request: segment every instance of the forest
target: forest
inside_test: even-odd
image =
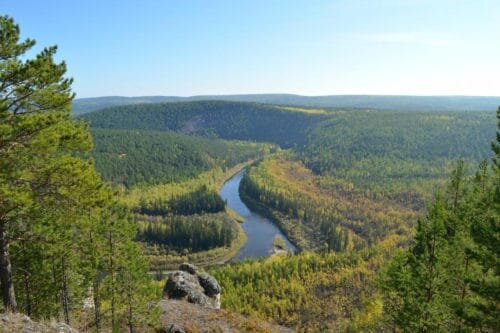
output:
[[[140,218],[137,240],[156,245],[160,245],[165,249],[170,249],[179,252],[186,250],[190,252],[206,251],[218,247],[229,247],[236,236],[237,232],[234,225],[234,221],[225,214],[211,214],[209,215],[195,215],[190,217],[180,216],[172,216],[161,218],[154,218],[149,216]]]
[[[312,96],[306,106],[299,103],[264,104],[243,96],[244,102],[232,100],[181,101],[157,99],[122,106],[113,98],[100,110],[90,101],[91,112],[79,115],[72,108],[74,95],[65,62],[56,62],[56,47],[48,47],[33,55],[34,39],[21,40],[20,27],[9,17],[0,15],[0,286],[4,313],[22,312],[37,320],[58,320],[87,332],[153,332],[159,328],[159,302],[165,280],[153,280],[182,262],[193,262],[214,275],[222,287],[223,313],[235,312],[283,325],[300,332],[496,332],[500,326],[500,111],[469,111],[466,103],[460,111],[442,111],[444,104],[437,103],[436,109],[386,110],[353,106],[353,100],[338,98],[351,107],[327,107]],[[220,195],[221,185],[242,169],[247,169],[238,193],[250,211],[270,218],[298,249],[298,254],[277,252],[264,258],[232,260],[245,243],[244,218],[231,211]],[[296,96],[270,95],[269,100],[305,100]],[[399,105],[398,98],[379,102]]]
[[[229,141],[188,136],[171,132],[163,132],[139,130],[120,130],[92,128],[91,131],[94,147],[90,154],[95,160],[96,169],[100,172],[103,178],[117,185],[122,185],[129,187],[136,185],[149,185],[180,182],[197,176],[217,166],[223,168],[230,168],[239,163],[265,155],[275,149],[273,145],[238,141]]]
[[[170,262],[177,262],[180,255],[185,253],[212,256],[218,247],[218,257],[226,257],[228,251],[236,251],[231,246],[242,241],[238,239],[240,231],[236,221],[225,213],[227,207],[217,192],[220,181],[231,175],[231,170],[241,163],[261,158],[278,150],[277,145],[233,140],[226,140],[193,136],[167,131],[103,129],[91,128],[93,138],[94,148],[88,155],[95,160],[95,166],[104,180],[111,182],[121,190],[119,198],[135,216],[139,230],[136,240],[144,245],[147,253],[156,253],[157,247],[161,247],[160,254],[151,257],[155,263],[150,265],[158,270],[158,262],[163,261],[160,257],[171,256]],[[172,264],[166,261],[161,264],[165,269]]]
[[[89,98],[78,98],[73,101],[73,113],[77,115],[115,106],[120,106],[134,104],[212,100],[221,100],[237,102],[248,102],[281,105],[291,105],[312,108],[326,108],[371,109],[405,111],[492,111],[500,104],[500,97],[490,96],[394,96],[368,95],[344,95],[322,96],[306,96],[290,94],[244,94],[242,95],[210,95],[183,97],[177,96],[151,96],[131,97],[109,96]]]
[[[316,175],[298,160],[289,155],[267,158],[257,166],[250,169],[243,180],[240,189],[244,201],[252,205],[252,201],[262,204],[270,209],[273,216],[287,234],[302,250],[352,251],[380,241],[392,234],[408,234],[418,215],[416,211],[388,199],[376,200],[354,192],[352,184],[327,177]]]
[[[306,166],[318,174],[332,176],[350,181],[358,188],[368,189],[373,196],[380,195],[404,199],[413,197],[417,202],[421,196],[432,194],[432,184],[447,177],[456,159],[461,158],[473,168],[480,161],[491,156],[487,143],[495,134],[494,112],[407,112],[367,111],[340,113],[321,123],[311,131],[306,146],[301,151],[301,159]]]
[[[272,146],[249,167],[241,183],[240,196],[248,207],[272,219],[301,251],[298,255],[234,263],[211,270],[223,282],[225,295],[222,305],[233,310],[290,326],[300,331],[369,331],[386,329],[401,319],[387,316],[384,306],[392,303],[386,298],[386,291],[390,290],[383,275],[391,264],[394,253],[413,245],[422,219],[426,216],[427,208],[448,185],[448,177],[457,169],[457,159],[462,162],[464,179],[472,177],[479,164],[493,155],[488,143],[495,135],[495,112],[435,111],[397,111],[298,107],[215,101],[206,101],[123,106],[106,109],[84,115],[94,126],[135,130],[150,130],[194,136],[196,140],[216,138],[248,140],[279,145],[283,151]],[[154,185],[139,191],[129,191],[128,200],[138,213],[161,216],[154,221],[142,225],[141,230],[149,229],[150,253],[172,254],[180,252],[176,242],[161,233],[170,228],[163,216],[203,211],[194,202],[204,203],[206,199],[191,200],[203,192],[194,179],[169,185]],[[174,210],[174,202],[191,202],[186,212]],[[159,256],[153,257],[157,268],[167,264]],[[152,121],[148,117],[164,118],[168,126]],[[458,330],[449,325],[433,329],[437,331]],[[478,327],[462,319],[467,330],[474,330]],[[184,219],[197,219],[196,215],[188,215]],[[184,244],[190,252],[197,249]],[[194,228],[191,222],[186,222],[187,228]],[[405,321],[400,327],[409,327]]]
[[[82,115],[81,119],[88,121],[92,127],[103,128],[173,131],[185,134],[214,138],[244,140],[276,143],[285,148],[303,144],[308,128],[325,118],[325,114],[304,112],[299,108],[292,110],[278,106],[253,103],[246,103],[222,101],[199,101],[195,102],[161,103],[157,104],[142,104],[112,107]]]
[[[492,161],[482,160],[473,172],[467,172],[464,160],[458,160],[445,185],[439,189],[426,210],[417,220],[415,231],[408,234],[393,233],[372,245],[366,246],[356,251],[320,251],[270,258],[265,260],[243,262],[211,270],[223,282],[225,294],[224,305],[237,311],[274,320],[302,331],[346,331],[461,332],[495,332],[500,323],[498,306],[500,278],[499,270],[500,212],[500,107],[497,113],[498,131],[491,147],[494,153]]]

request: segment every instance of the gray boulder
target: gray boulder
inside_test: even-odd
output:
[[[195,292],[204,293],[203,289],[200,285],[196,276],[191,274],[184,271],[176,271],[171,273],[164,288],[164,292],[169,298],[180,299],[185,297],[191,292]]]
[[[188,263],[183,263],[179,266],[179,270],[187,272],[193,275],[196,275],[197,273],[197,268],[195,265]]]
[[[178,299],[185,300],[191,303],[198,304],[204,307],[215,309],[220,309],[220,296],[221,288],[216,279],[212,276],[206,273],[196,273],[197,271],[195,266],[190,264],[182,264],[177,272],[176,270],[170,274],[164,288],[164,296],[171,299]]]
[[[221,292],[221,288],[216,279],[212,276],[206,273],[201,273],[197,275],[199,276],[198,277],[200,285],[204,288],[205,294],[211,297],[215,296]]]

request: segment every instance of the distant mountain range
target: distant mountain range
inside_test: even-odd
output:
[[[317,107],[348,108],[365,108],[414,111],[495,111],[500,104],[500,96],[495,97],[479,96],[401,96],[379,95],[340,95],[318,96],[305,96],[289,94],[246,94],[244,95],[203,95],[187,97],[169,96],[149,96],[133,97],[111,96],[76,99],[73,103],[73,111],[75,115],[87,113],[100,109],[113,106],[136,104],[170,102],[212,100],[219,100],[243,102],[253,102],[271,104],[300,106]]]

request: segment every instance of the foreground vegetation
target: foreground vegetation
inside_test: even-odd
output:
[[[72,79],[65,78],[66,64],[54,62],[56,47],[47,48],[31,59],[26,56],[35,43],[31,40],[20,41],[20,29],[10,17],[1,16],[0,24],[0,279],[4,310],[21,311],[35,318],[61,318],[67,323],[86,329],[91,327],[133,331],[140,327],[145,328],[155,325],[156,306],[150,302],[157,299],[156,289],[147,275],[147,263],[135,241],[136,226],[127,209],[117,202],[114,191],[103,182],[90,161],[80,158],[91,149],[91,139],[86,125],[73,119],[70,113],[71,101],[74,95],[71,91]]]
[[[376,246],[352,253],[339,254],[334,252],[315,253],[307,252],[292,256],[280,255],[258,261],[247,261],[216,268],[211,271],[223,287],[223,307],[276,322],[301,331],[345,331],[352,326],[352,318],[357,315],[366,300],[374,294],[375,290],[373,282],[376,272],[395,249],[408,240],[400,236],[392,236]]]

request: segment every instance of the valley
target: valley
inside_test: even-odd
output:
[[[172,146],[172,142],[195,140],[181,152],[175,153],[178,160],[196,151],[203,141],[203,150],[211,156],[222,150],[224,159],[212,157],[212,170],[194,170],[193,176],[185,175],[183,180],[157,178],[123,188],[121,198],[136,214],[140,226],[140,241],[145,244],[153,272],[171,269],[185,260],[207,268],[224,287],[223,307],[300,330],[356,331],[367,325],[380,325],[382,318],[378,285],[379,273],[399,250],[412,244],[416,226],[426,213],[426,207],[441,190],[460,159],[468,171],[490,156],[488,144],[495,131],[493,112],[434,111],[430,112],[315,108],[215,101],[134,105],[105,109],[82,116],[94,126],[93,131],[137,132],[145,138],[153,132],[162,137],[160,145]],[[224,225],[234,225],[230,243],[215,243],[208,248],[194,247],[201,235],[210,235],[211,230],[224,230]],[[205,198],[208,194],[199,191],[203,186],[217,192],[226,207],[212,212],[207,210]],[[291,253],[269,256],[274,251],[276,235],[282,237]],[[191,208],[184,212],[176,209],[174,202],[185,197]],[[202,225],[207,227],[175,235],[180,226]],[[212,150],[213,144],[239,147]],[[96,151],[107,141],[96,140]],[[160,174],[164,165],[159,165],[153,174]],[[121,148],[131,152],[135,149],[128,145]],[[157,234],[171,235],[163,241]],[[189,240],[189,243],[176,243],[177,239]],[[133,141],[137,148],[143,138]],[[157,159],[163,154],[157,151],[153,153]],[[369,324],[365,322],[368,315],[372,318]],[[99,155],[95,155],[99,169]]]
[[[19,1],[0,3],[0,33],[0,332],[95,333],[283,333],[344,332],[496,333],[500,326],[500,107],[498,63],[498,5],[495,1],[474,2],[430,1],[304,1],[138,1]]]
[[[249,209],[241,199],[239,194],[240,184],[246,171],[240,171],[225,183],[221,189],[220,194],[222,198],[226,203],[228,208],[237,213],[243,220],[242,227],[246,235],[247,239],[245,244],[234,257],[233,260],[241,260],[247,258],[256,258],[269,256],[274,247],[274,241],[277,236],[285,241],[286,251],[297,252],[296,248],[286,237],[274,223],[268,219]]]

